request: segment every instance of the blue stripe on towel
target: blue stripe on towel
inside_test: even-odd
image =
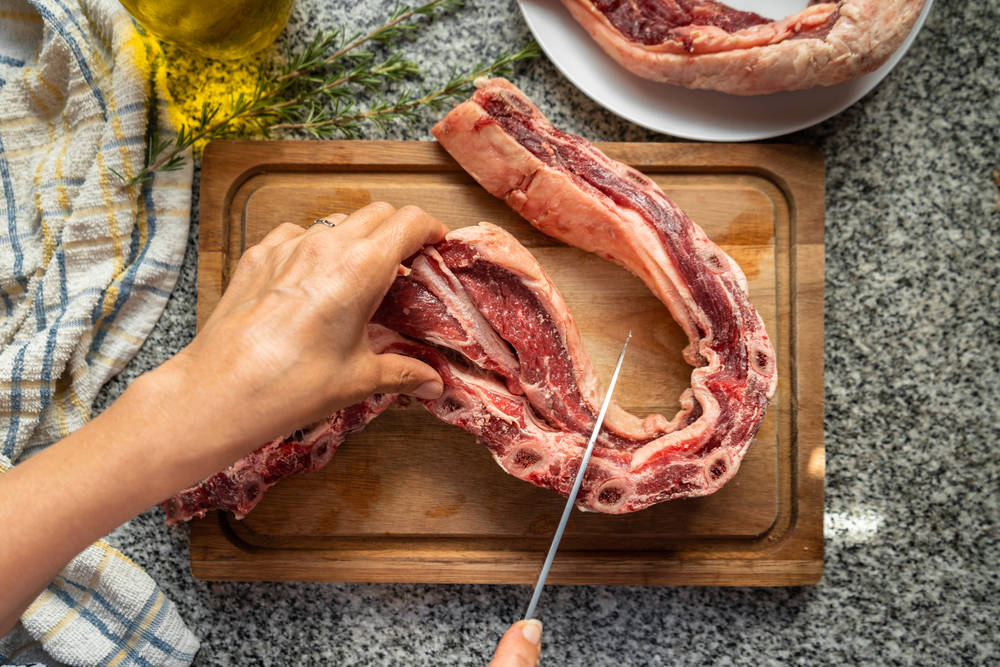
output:
[[[60,278],[60,312],[49,333],[44,354],[41,375],[42,384],[40,388],[41,411],[46,410],[51,400],[51,391],[50,386],[53,382],[52,374],[53,358],[59,331],[63,325],[62,321],[68,310],[68,297],[66,279],[65,260],[64,249],[60,246],[57,250],[56,257]]]
[[[6,157],[2,135],[0,135],[0,185],[2,185],[8,222],[8,231],[12,252],[14,256],[14,278],[19,282],[25,280],[21,274],[23,269],[23,251],[21,247],[16,222],[17,207],[8,163]],[[5,294],[5,302],[9,300]]]
[[[72,52],[82,75],[89,85],[94,96],[102,111],[103,117],[107,119],[107,107],[102,94],[91,72],[86,59],[77,42],[63,23],[46,7],[36,3],[32,5],[46,21],[47,25],[56,30],[64,40]],[[73,16],[67,11],[68,17],[79,29],[79,25]],[[65,5],[59,4],[65,9]]]
[[[141,630],[139,627],[152,607],[161,591],[157,588],[147,600],[142,610],[130,618],[122,612],[96,590],[66,579],[60,576],[66,584],[82,592],[90,591],[91,596],[120,623],[128,630],[123,633],[123,637],[129,637],[133,634],[137,633],[151,645],[158,649],[162,653],[170,655],[178,659],[191,661],[195,654],[180,651],[163,640],[156,634],[156,630],[162,622],[157,623],[158,616],[148,628]],[[161,607],[160,614],[169,615],[169,610],[174,606],[168,598],[164,597],[164,603]]]
[[[141,285],[137,288],[135,284],[136,276],[144,261],[146,253],[156,235],[156,216],[155,205],[152,198],[152,179],[142,185],[144,204],[147,222],[147,233],[146,243],[141,249],[137,258],[128,268],[122,280],[114,306],[112,310],[105,319],[100,329],[95,335],[91,347],[91,351],[99,349],[107,335],[108,325],[114,322],[121,309],[131,296],[134,289],[146,289],[155,293],[156,288]],[[169,296],[169,292],[159,290],[164,296]],[[153,179],[157,176],[153,173]]]
[[[27,344],[18,350],[14,363],[11,376],[11,392],[10,396],[11,406],[11,415],[3,453],[7,459],[13,460],[14,450],[17,440],[22,394],[20,384]]]

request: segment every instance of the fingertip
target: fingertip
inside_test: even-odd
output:
[[[438,219],[416,206],[407,206],[398,211],[372,232],[372,238],[381,250],[385,260],[390,261],[397,265],[403,263],[426,246],[438,243],[444,240],[449,231]]]
[[[380,367],[380,381],[376,392],[387,393],[399,393],[411,395],[421,399],[431,400],[440,396],[443,391],[443,382],[436,370],[424,362],[410,357],[389,353],[376,356]]]
[[[395,217],[402,221],[405,227],[412,229],[414,234],[424,233],[424,246],[428,243],[437,243],[444,239],[448,231],[444,224],[434,216],[417,206],[409,205],[396,212]]]
[[[443,392],[443,384],[438,381],[428,381],[423,383],[411,392],[414,397],[426,400],[432,400],[440,397]]]
[[[429,226],[432,233],[444,235],[448,232],[447,227],[442,223],[437,218],[421,208],[414,205],[409,205],[399,210],[399,214],[403,214],[415,220],[419,219],[424,220]]]
[[[543,627],[542,623],[537,619],[531,619],[524,622],[521,628],[522,636],[532,644],[536,646],[540,646],[541,638]]]
[[[541,644],[542,623],[536,619],[526,621],[519,621],[511,626],[501,639],[489,667],[534,667],[539,664]]]

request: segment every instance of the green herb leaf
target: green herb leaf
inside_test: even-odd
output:
[[[364,44],[371,42],[385,45],[415,32],[428,21],[408,22],[415,18],[436,19],[442,12],[462,9],[463,0],[431,0],[415,8],[397,3],[388,21],[371,32],[348,34],[343,27],[317,34],[300,53],[287,52],[284,64],[272,79],[261,68],[253,93],[249,96],[242,93],[231,99],[229,111],[222,115],[222,105],[204,104],[199,117],[192,128],[184,124],[173,139],[162,140],[156,132],[150,135],[145,168],[129,179],[112,169],[125,188],[150,180],[154,172],[180,170],[185,163],[182,153],[197,142],[239,136],[232,121],[248,122],[267,138],[273,130],[302,130],[319,139],[338,137],[356,139],[367,122],[386,134],[394,122],[415,127],[420,118],[419,110],[425,107],[440,113],[449,103],[467,97],[473,89],[473,81],[482,76],[511,76],[513,63],[538,56],[541,50],[534,41],[517,52],[506,52],[490,63],[481,62],[464,74],[453,72],[444,85],[429,90],[405,88],[392,101],[385,98],[385,86],[423,76],[418,64],[405,59],[400,52],[379,60],[374,53],[357,50]],[[357,111],[358,98],[365,90],[376,95],[364,111]]]

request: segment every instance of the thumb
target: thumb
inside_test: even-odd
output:
[[[519,621],[510,628],[501,639],[489,667],[536,667],[540,659],[542,623],[536,619],[526,621]]]
[[[389,353],[375,356],[378,366],[378,375],[379,381],[375,393],[398,393],[409,394],[422,399],[434,399],[439,397],[443,390],[443,383],[439,374],[430,366],[419,360],[395,354]]]

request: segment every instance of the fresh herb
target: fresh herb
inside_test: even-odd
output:
[[[448,103],[468,97],[475,79],[485,76],[509,76],[512,71],[510,65],[517,61],[537,56],[539,52],[538,44],[533,42],[514,53],[507,51],[490,63],[481,62],[464,75],[453,72],[447,83],[440,87],[429,91],[422,88],[419,93],[408,89],[392,102],[377,98],[366,112],[353,113],[353,101],[348,95],[334,100],[333,108],[311,108],[307,117],[274,124],[269,129],[302,129],[319,138],[328,138],[337,134],[355,139],[363,122],[369,121],[385,132],[389,123],[401,121],[414,126],[418,118],[417,109],[424,106],[440,113]]]
[[[380,60],[374,53],[356,50],[371,41],[385,45],[399,37],[417,31],[421,25],[405,21],[418,16],[435,16],[438,11],[461,8],[461,0],[432,0],[414,9],[398,4],[387,22],[369,33],[348,34],[343,28],[319,34],[298,54],[288,53],[285,64],[276,76],[270,79],[261,67],[252,94],[241,93],[232,99],[227,113],[221,115],[222,105],[203,104],[199,118],[191,126],[182,125],[175,138],[164,141],[154,131],[149,140],[146,166],[130,179],[113,170],[126,188],[152,178],[153,172],[178,170],[184,166],[182,152],[197,142],[238,136],[234,121],[242,121],[242,126],[267,136],[274,130],[303,130],[318,138],[342,137],[355,139],[367,121],[385,132],[391,123],[398,122],[415,125],[422,107],[441,112],[447,103],[469,96],[474,79],[484,76],[510,76],[513,62],[537,56],[541,52],[535,42],[516,52],[506,52],[491,62],[481,62],[464,74],[454,72],[444,85],[433,89],[405,90],[392,100],[379,93],[366,110],[359,110],[357,98],[362,90],[377,92],[388,82],[396,82],[422,74],[417,63],[406,60],[398,53]]]

